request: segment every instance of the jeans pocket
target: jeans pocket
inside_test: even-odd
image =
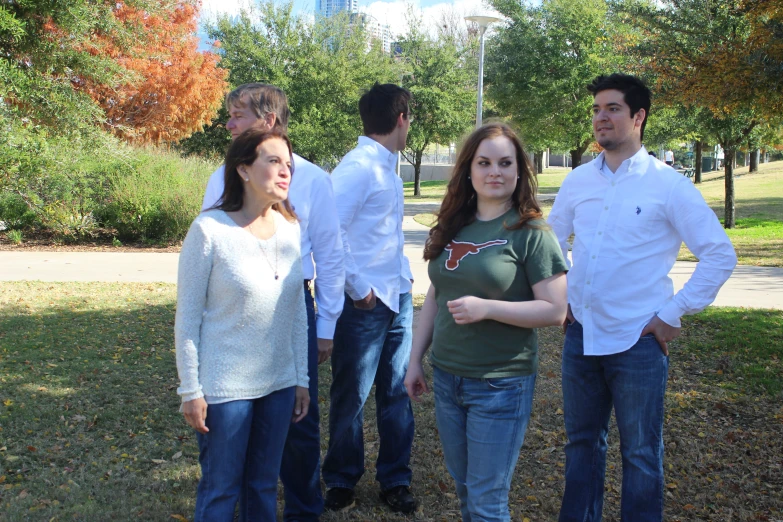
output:
[[[521,388],[523,383],[524,377],[516,376],[510,377],[488,378],[483,379],[484,381],[490,389],[499,390],[509,390]]]

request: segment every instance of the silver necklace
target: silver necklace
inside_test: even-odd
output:
[[[261,247],[261,250],[267,263],[274,273],[274,279],[277,280],[279,279],[278,268],[278,250],[277,227],[277,221],[273,220],[274,228],[273,232],[275,245],[275,262],[274,267],[272,264],[266,251],[265,241],[257,238]],[[248,224],[250,229],[252,234],[252,224]]]
[[[278,268],[278,244],[276,230],[274,235],[275,249],[275,262],[274,267],[270,261],[266,251],[266,247],[262,241],[260,240],[262,252],[267,263],[274,272],[274,276],[275,280],[279,279],[278,271],[277,266]]]

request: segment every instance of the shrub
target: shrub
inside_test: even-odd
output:
[[[19,194],[0,192],[0,220],[6,229],[15,230],[28,229],[34,227],[37,223],[36,215],[27,205]]]
[[[8,232],[7,236],[8,240],[17,245],[21,244],[23,239],[23,235],[21,231],[19,230],[12,230]]]
[[[117,237],[121,240],[173,241],[183,239],[192,221],[199,214],[204,191],[208,177],[215,168],[216,164],[195,158],[184,159],[170,152],[163,152],[153,149],[135,149],[126,157],[131,170],[117,169],[107,175],[108,191],[105,203],[96,215],[103,225],[116,231]]]

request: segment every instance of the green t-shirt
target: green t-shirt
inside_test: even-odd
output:
[[[534,300],[532,285],[567,269],[561,250],[554,235],[543,220],[536,220],[521,229],[508,230],[503,226],[507,222],[513,225],[518,215],[515,208],[490,221],[475,221],[462,229],[441,254],[428,264],[428,273],[435,290],[435,298],[438,306],[432,344],[432,363],[439,368],[455,375],[472,378],[487,378],[531,375],[537,371],[537,333],[535,329],[518,327],[490,320],[464,325],[457,325],[448,309],[447,302],[465,296],[516,302]]]

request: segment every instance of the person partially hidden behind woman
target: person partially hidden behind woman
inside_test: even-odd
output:
[[[300,253],[299,227],[287,198],[291,174],[291,143],[280,130],[249,129],[231,144],[225,159],[225,186],[220,205],[197,216],[183,243],[179,261],[177,310],[175,325],[176,356],[184,418],[197,431],[202,476],[198,486],[195,521],[234,521],[235,505],[240,504],[240,520],[276,520],[277,479],[289,424],[305,417],[309,407],[307,344],[307,324]]]
[[[461,150],[436,221],[425,246],[424,258],[429,261],[428,271],[431,284],[416,327],[405,385],[414,402],[428,390],[421,361],[430,343],[432,347],[436,419],[446,464],[455,482],[463,521],[509,521],[508,492],[531,412],[537,365],[537,327],[562,325],[566,315],[566,265],[555,237],[544,222],[536,196],[536,180],[517,136],[507,124],[493,123],[480,127],[467,138]]]

